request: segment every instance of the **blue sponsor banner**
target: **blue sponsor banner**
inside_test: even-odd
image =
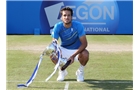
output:
[[[40,30],[38,34],[50,34],[51,31],[56,23],[60,21],[60,12],[59,14],[60,9],[66,6],[68,6],[72,8],[74,12],[73,19],[74,20],[76,20],[80,22],[84,25],[86,34],[133,34],[133,1],[131,0],[118,1],[114,0],[66,0],[68,1],[61,0],[63,1],[57,0],[47,0],[43,1],[39,0],[29,0],[31,1],[25,0],[17,0],[11,1],[13,0],[8,0],[7,3],[7,34],[34,34],[36,29]]]

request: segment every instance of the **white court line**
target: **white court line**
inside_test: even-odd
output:
[[[69,82],[66,82],[64,89],[64,90],[68,90],[69,86]]]
[[[117,81],[118,80],[114,81],[109,80],[111,81],[103,81],[105,80],[101,81],[100,80],[98,81],[86,81],[82,82],[72,81],[65,81],[61,82],[55,81],[46,81],[48,82],[42,81],[34,81],[32,82],[37,82],[37,83],[41,82],[48,83],[68,83],[66,82],[71,83],[133,83],[133,81],[125,81],[121,80]],[[26,83],[28,81],[6,81],[7,83],[16,82],[22,83]]]

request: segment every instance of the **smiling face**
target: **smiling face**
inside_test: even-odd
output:
[[[72,18],[71,12],[67,10],[63,10],[62,13],[61,20],[62,18],[63,23],[69,25],[67,24],[71,24]]]

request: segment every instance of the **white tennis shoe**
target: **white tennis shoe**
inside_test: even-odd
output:
[[[58,81],[62,81],[66,78],[64,77],[69,73],[65,70],[61,71],[60,69],[59,71],[58,75],[59,73],[57,80]]]
[[[79,69],[76,71],[77,79],[78,82],[83,82],[84,80],[84,71],[80,71]]]

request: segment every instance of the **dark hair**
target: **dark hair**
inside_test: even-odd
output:
[[[62,11],[65,11],[66,10],[71,12],[71,16],[73,16],[73,10],[69,7],[65,7],[61,9],[60,13],[62,16]]]

